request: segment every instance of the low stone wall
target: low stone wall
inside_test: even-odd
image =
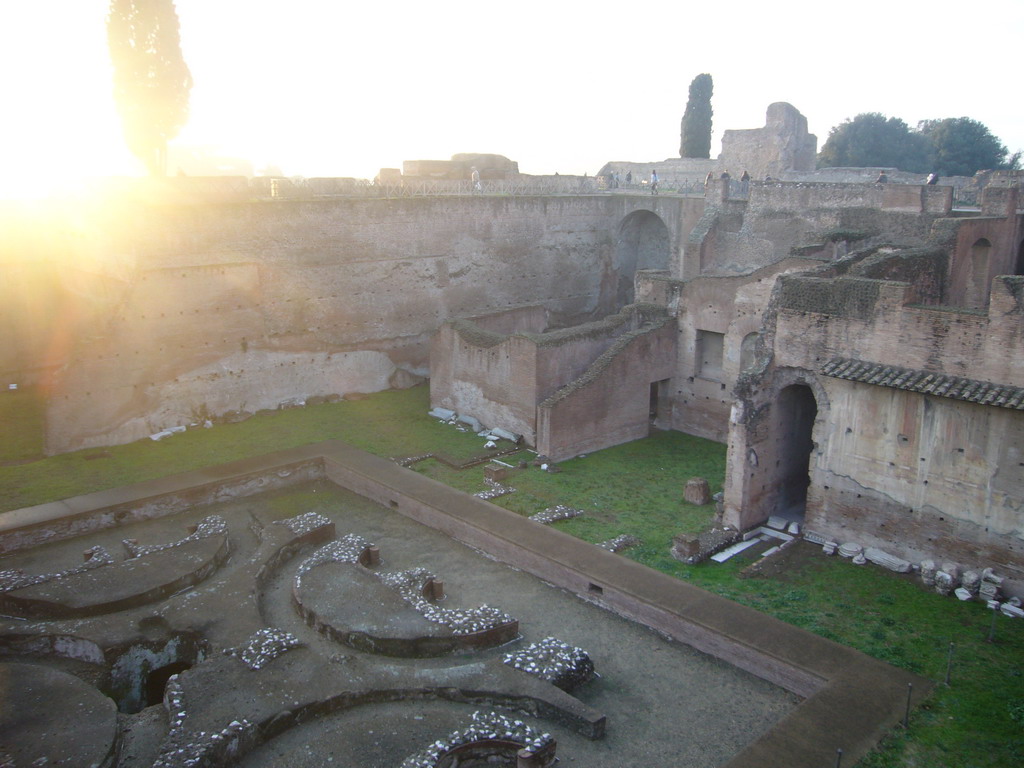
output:
[[[301,459],[293,463],[257,462],[251,471],[233,475],[229,478],[205,481],[198,472],[191,476],[192,481],[186,484],[174,479],[152,481],[8,512],[0,516],[0,555],[129,523],[172,515],[195,507],[273,490],[311,481],[323,477],[322,463],[316,459]]]

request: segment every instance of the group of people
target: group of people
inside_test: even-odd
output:
[[[651,169],[648,185],[652,195],[657,195],[660,181],[656,167]],[[608,186],[613,189],[620,188],[621,178],[618,171],[613,171],[608,177]],[[744,192],[748,186],[752,177],[745,169],[739,179]],[[928,185],[937,185],[939,177],[935,172],[929,174],[924,183]],[[888,183],[888,177],[884,170],[877,176],[876,183]],[[626,187],[632,185],[633,181],[632,171],[627,171],[625,178]],[[714,172],[708,172],[704,184],[706,189],[714,179]],[[726,169],[720,174],[719,179],[728,182],[732,177]],[[763,181],[768,182],[773,182],[776,180],[768,174]]]

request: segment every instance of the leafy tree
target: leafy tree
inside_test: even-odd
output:
[[[145,164],[152,175],[166,174],[166,143],[175,137],[187,120],[189,95],[192,85],[192,77],[181,53],[179,23],[173,0],[111,0],[107,22],[108,46],[114,70],[114,93],[127,146]]]
[[[829,135],[818,156],[817,167],[895,167],[905,171],[923,173],[930,170],[929,145],[925,137],[912,131],[903,120],[893,117],[887,118],[879,113],[862,113],[831,129]]]
[[[966,117],[922,121],[918,126],[918,132],[930,142],[932,169],[941,176],[972,176],[980,170],[1015,168],[1019,165],[1019,153],[1009,158],[1007,149],[989,130],[984,124]]]
[[[710,158],[710,153],[713,111],[711,105],[713,82],[710,74],[704,73],[696,76],[690,84],[688,98],[681,124],[681,134],[680,157],[687,158]]]

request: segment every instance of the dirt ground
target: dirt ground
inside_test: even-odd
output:
[[[601,676],[572,692],[578,705],[607,716],[606,737],[592,741],[555,719],[519,714],[538,730],[556,737],[561,764],[605,768],[629,765],[713,768],[759,737],[798,704],[798,698],[759,679],[605,611],[346,491],[324,484],[237,501],[40,548],[1,559],[0,568],[18,567],[30,573],[70,567],[88,545],[102,544],[120,559],[120,539],[132,537],[145,544],[181,539],[186,525],[214,512],[226,518],[232,550],[228,562],[200,584],[160,601],[94,618],[47,621],[0,620],[1,661],[51,665],[53,653],[17,651],[11,636],[76,637],[103,650],[103,662],[83,665],[83,675],[110,693],[113,671],[149,653],[154,657],[134,670],[137,685],[145,685],[149,670],[183,656],[170,641],[188,632],[199,637],[200,651],[179,676],[184,692],[182,711],[168,714],[162,702],[118,715],[121,768],[177,764],[174,749],[210,749],[209,735],[235,722],[257,724],[260,737],[241,756],[219,763],[252,766],[347,766],[390,768],[429,743],[469,724],[470,714],[506,697],[540,689],[537,681],[500,663],[503,653],[551,635],[587,651]],[[337,534],[356,533],[381,548],[383,569],[426,568],[444,580],[450,607],[496,606],[520,619],[521,638],[510,646],[431,659],[386,659],[331,642],[298,619],[291,599],[295,569],[310,550],[298,553],[257,584],[256,574],[266,562],[268,531],[278,533],[275,520],[313,510],[334,520]],[[223,653],[268,626],[291,632],[301,645],[254,671]],[[352,708],[336,704],[354,690],[390,690],[412,686],[418,695],[393,702],[369,702]],[[478,690],[473,700],[451,700],[450,690]],[[73,742],[75,724],[53,724]],[[33,745],[46,758],[47,743]],[[803,556],[796,547],[786,558]],[[74,674],[76,665],[59,662]]]

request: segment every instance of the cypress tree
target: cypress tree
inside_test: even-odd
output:
[[[175,137],[187,120],[189,95],[193,79],[181,53],[179,23],[173,0],[111,0],[107,23],[108,46],[114,70],[114,93],[127,146],[147,167],[152,175],[163,175],[166,171],[166,143]]]
[[[704,73],[696,76],[690,84],[688,99],[681,124],[680,158],[710,158],[712,123],[712,114],[711,99],[713,88],[713,82],[710,74]]]

